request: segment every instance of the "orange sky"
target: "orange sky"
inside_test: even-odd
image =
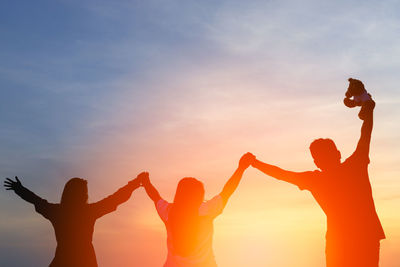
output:
[[[119,109],[93,117],[89,126],[100,130],[98,136],[94,136],[84,144],[72,148],[62,156],[69,159],[68,167],[55,174],[52,182],[39,186],[28,177],[23,177],[25,185],[50,201],[58,202],[64,184],[70,177],[79,176],[88,179],[90,201],[96,201],[109,194],[144,170],[149,171],[153,182],[165,199],[172,201],[177,183],[181,177],[192,176],[204,181],[207,199],[218,193],[233,172],[241,155],[248,151],[254,153],[259,159],[294,171],[311,170],[315,168],[308,150],[309,143],[316,137],[332,137],[345,158],[353,151],[360,134],[361,121],[357,117],[357,111],[346,108],[341,101],[347,84],[345,76],[326,87],[326,97],[313,95],[306,82],[296,85],[296,90],[304,90],[302,94],[287,94],[287,87],[275,88],[276,84],[260,84],[212,76],[209,82],[217,84],[205,92],[202,82],[192,76],[182,82],[166,81],[163,86],[176,86],[174,91],[162,90],[148,99],[147,104],[138,111],[136,107],[130,105],[130,93],[111,99],[110,109],[117,105]],[[250,262],[252,266],[323,266],[324,259],[325,216],[309,192],[299,190],[295,186],[277,181],[251,168],[245,172],[242,182],[223,213],[215,222],[214,249],[219,266],[243,266]],[[160,266],[166,255],[166,235],[163,224],[157,215],[152,203],[142,189],[138,189],[127,203],[123,204],[115,213],[105,216],[96,223],[94,242],[99,263],[104,266]],[[399,108],[380,91],[371,91],[377,103],[371,154],[370,174],[377,210],[388,238],[382,242],[381,265],[387,267],[397,267],[400,243],[399,183],[398,176],[398,132],[392,131],[394,117],[399,113]],[[2,195],[4,205],[13,204],[14,210],[1,225],[16,241],[35,240],[36,252],[47,263],[52,256],[55,244],[51,225],[33,212],[33,208],[14,197]],[[367,79],[365,86],[370,87]],[[164,97],[169,101],[161,101]]]
[[[172,201],[176,185],[180,178],[187,176],[197,177],[205,183],[206,197],[210,198],[221,190],[223,185],[233,172],[242,153],[250,151],[262,160],[292,170],[298,171],[315,169],[308,148],[310,142],[316,137],[332,137],[345,158],[351,154],[359,138],[361,123],[357,116],[357,110],[350,110],[342,104],[343,90],[333,91],[329,86],[326,98],[311,96],[286,96],[275,89],[269,94],[268,85],[257,97],[250,91],[258,89],[257,85],[227,81],[220,85],[218,92],[210,90],[205,93],[199,81],[195,79],[186,83],[182,87],[200,88],[189,93],[178,90],[168,97],[174,99],[173,108],[164,110],[160,107],[153,109],[159,103],[151,102],[147,107],[158,119],[148,121],[145,129],[139,132],[134,128],[112,133],[109,138],[93,141],[92,151],[84,157],[87,161],[79,172],[89,179],[93,200],[101,197],[110,185],[116,187],[125,182],[124,177],[131,177],[143,170],[148,170],[154,183],[166,199]],[[242,266],[251,261],[252,266],[321,266],[324,262],[325,216],[308,191],[301,191],[296,187],[270,178],[250,168],[245,174],[242,183],[223,213],[215,222],[215,254],[220,266]],[[162,263],[166,252],[164,228],[151,203],[142,190],[133,193],[133,199],[121,208],[117,215],[110,215],[97,223],[95,242],[98,253],[102,255],[105,264],[115,261],[114,253],[119,253],[122,245],[121,267],[128,258],[130,262],[153,261],[155,265]],[[397,192],[400,184],[395,175],[397,170],[388,168],[396,159],[397,153],[389,144],[396,139],[385,125],[391,120],[383,115],[394,107],[377,93],[376,123],[372,143],[370,173],[377,209],[388,238],[382,242],[381,265],[395,267],[400,243],[400,216],[397,212],[400,202]],[[118,113],[112,120],[123,123],[130,121],[129,105],[126,110]],[[115,252],[110,253],[109,247],[110,240],[116,240]],[[138,249],[138,259],[132,259],[132,248]],[[338,83],[344,88],[347,84],[344,76]],[[157,257],[147,257],[149,250],[156,252]],[[118,230],[106,231],[116,226]]]
[[[263,161],[294,171],[315,170],[308,146],[315,138],[330,137],[335,141],[344,159],[352,153],[359,138],[361,123],[357,116],[358,110],[345,107],[342,102],[349,77],[361,79],[377,103],[371,151],[369,171],[376,207],[387,237],[381,244],[381,267],[399,267],[400,243],[400,100],[398,76],[400,65],[399,5],[392,1],[287,1],[202,1],[170,1],[167,5],[156,1],[95,1],[56,1],[52,4],[27,2],[23,5],[10,3],[0,12],[5,21],[0,68],[1,123],[0,136],[0,177],[19,176],[26,186],[51,202],[58,202],[64,185],[69,178],[79,176],[88,180],[90,201],[96,201],[112,193],[143,170],[149,171],[152,181],[166,200],[172,201],[178,180],[187,175],[204,181],[207,200],[219,193],[235,169],[241,154],[250,151]],[[324,267],[325,215],[308,192],[249,169],[224,212],[215,222],[214,250],[219,267],[263,266],[286,267]],[[99,266],[161,266],[166,256],[166,232],[153,206],[142,189],[138,189],[129,201],[96,223],[94,241]],[[17,266],[44,266],[50,262],[55,249],[55,239],[51,224],[35,213],[33,208],[6,190],[0,193],[0,257],[19,261]]]

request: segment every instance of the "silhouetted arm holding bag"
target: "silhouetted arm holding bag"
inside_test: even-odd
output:
[[[241,158],[239,162],[239,166],[229,180],[228,180],[223,189],[219,195],[221,196],[224,206],[226,205],[229,199],[234,192],[237,188],[240,182],[244,172],[250,165],[255,159],[255,156],[250,153],[245,153]]]
[[[147,194],[152,201],[157,205],[157,202],[162,199],[159,193],[155,187],[154,187],[150,181],[149,177],[149,173],[145,173],[141,181],[143,186],[144,187]]]
[[[130,198],[133,191],[139,187],[140,187],[140,183],[142,178],[145,174],[145,172],[142,172],[134,179],[128,182],[128,184],[118,190],[113,194],[97,202],[90,204],[91,207],[94,212],[96,217],[100,217],[106,214],[116,210],[117,206],[125,202]]]

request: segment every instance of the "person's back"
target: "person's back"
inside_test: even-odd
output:
[[[359,116],[363,121],[360,138],[355,151],[347,160],[341,163],[341,154],[332,139],[315,139],[310,146],[310,151],[316,165],[321,171],[295,172],[284,170],[276,166],[264,163],[256,159],[252,164],[252,166],[273,177],[296,185],[301,189],[309,190],[325,213],[327,217],[326,252],[326,262],[328,267],[377,267],[379,263],[380,240],[386,238],[375,209],[370,182],[368,175],[369,153],[371,136],[373,125],[373,111],[376,103],[371,100],[364,102]]]
[[[195,224],[191,223],[181,224],[181,229],[188,229],[182,233],[177,233],[174,230],[173,222],[171,222],[171,211],[173,204],[169,203],[162,199],[158,201],[156,207],[158,213],[166,226],[167,234],[167,239],[168,255],[164,266],[168,267],[173,266],[202,266],[207,267],[216,266],[216,263],[212,247],[213,233],[213,223],[215,218],[222,213],[224,206],[221,196],[219,195],[210,200],[202,203],[196,211],[198,216],[196,220]],[[185,241],[180,240],[181,244],[176,243],[177,235],[184,234],[188,237]],[[191,249],[188,251],[183,252],[176,248],[183,245]]]
[[[102,200],[91,204],[86,203],[88,199],[87,188],[87,181],[80,178],[72,178],[65,185],[60,204],[49,203],[24,187],[16,176],[16,181],[7,178],[5,185],[8,190],[13,190],[23,199],[34,205],[36,211],[52,223],[55,233],[57,244],[55,255],[49,267],[96,267],[97,263],[94,249],[92,243],[92,239],[95,221],[99,218],[106,214],[116,210],[117,206],[129,199],[133,191],[141,185],[138,178],[133,180],[113,194]]]
[[[56,238],[59,245],[63,245],[67,246],[74,243],[91,243],[94,229],[94,225],[97,218],[90,212],[90,205],[86,204],[85,206],[78,210],[63,210],[59,205],[58,208],[59,210],[51,221],[54,227]]]
[[[49,219],[53,226],[57,243],[55,256],[50,266],[97,266],[94,249],[92,243],[92,239],[96,218],[90,208],[90,204],[85,204],[78,208],[66,208],[59,204],[51,204],[49,203],[42,206],[41,204],[36,205],[36,210],[48,219]]]
[[[213,267],[217,266],[212,249],[213,227],[213,221],[223,210],[229,199],[239,184],[244,172],[249,167],[250,162],[254,160],[254,156],[248,153],[241,157],[238,168],[226,183],[222,191],[216,196],[209,201],[203,202],[204,198],[204,187],[202,183],[196,179],[188,177],[181,179],[178,185],[173,203],[169,203],[162,198],[157,190],[152,184],[148,176],[143,179],[142,183],[148,195],[152,200],[160,217],[166,226],[167,234],[167,242],[168,252],[167,259],[164,265],[166,267]]]
[[[303,184],[299,184],[300,189],[308,189],[312,194],[327,216],[327,238],[332,239],[332,238],[345,240],[355,238],[363,238],[367,236],[381,239],[385,237],[378,217],[375,208],[367,168],[369,160],[355,153],[344,162],[334,169],[329,171],[315,171],[311,174],[312,178]]]

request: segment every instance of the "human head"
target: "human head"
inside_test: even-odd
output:
[[[335,144],[332,139],[326,138],[320,138],[313,141],[310,146],[310,151],[317,167],[324,171],[337,167],[340,163],[341,157],[340,151],[337,148]]]
[[[87,182],[85,179],[74,177],[76,178],[72,178],[65,184],[61,199],[61,204],[67,206],[78,206],[84,204],[86,204],[88,200],[88,193]]]
[[[174,200],[174,204],[176,204],[182,206],[199,206],[203,201],[205,192],[203,183],[196,179],[191,177],[185,177],[179,181],[176,192]]]

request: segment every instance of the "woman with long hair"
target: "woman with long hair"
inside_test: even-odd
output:
[[[140,186],[140,181],[144,173],[140,173],[138,177],[128,182],[128,184],[121,188],[113,194],[95,203],[88,203],[88,194],[87,181],[80,178],[72,178],[65,184],[60,203],[55,204],[50,203],[38,196],[22,185],[17,176],[15,182],[7,177],[4,183],[6,190],[12,190],[23,199],[28,202],[34,204],[35,210],[52,223],[55,233],[57,244],[55,255],[49,267],[97,267],[97,262],[92,242],[95,221],[104,215],[116,210],[117,206],[129,199],[133,191]]]
[[[247,153],[240,159],[238,168],[227,182],[220,194],[208,201],[204,202],[204,197],[205,193],[203,183],[196,179],[191,177],[186,177],[179,181],[173,203],[169,203],[162,198],[157,190],[151,183],[148,175],[143,177],[142,182],[148,195],[154,202],[159,215],[166,227],[167,233],[167,240],[168,254],[164,267],[213,267],[217,266],[212,249],[213,225],[214,219],[222,212],[230,197],[238,186],[244,172],[249,166],[255,157],[251,154]]]

